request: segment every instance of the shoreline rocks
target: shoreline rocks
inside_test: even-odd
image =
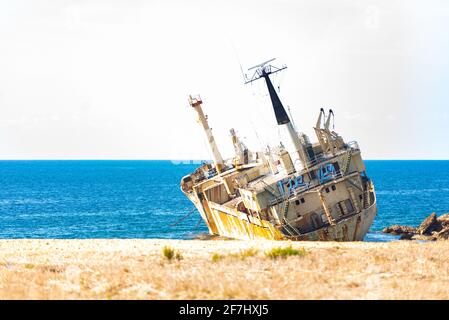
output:
[[[397,235],[412,233],[414,233],[416,232],[416,228],[409,226],[393,225],[383,229],[383,232],[386,233]]]
[[[437,219],[436,213],[432,213],[425,219],[423,221],[417,229],[417,233],[421,235],[430,235],[435,231],[441,231],[442,227],[442,226]]]
[[[439,217],[437,217],[436,213],[432,213],[416,228],[409,226],[394,225],[387,227],[383,229],[383,233],[385,233],[397,235],[401,235],[400,240],[424,240],[428,241],[445,240],[449,239],[449,213],[444,214]]]

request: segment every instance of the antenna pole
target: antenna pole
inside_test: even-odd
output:
[[[307,169],[307,159],[304,151],[304,147],[301,142],[298,135],[275,89],[274,88],[269,75],[280,71],[287,68],[285,66],[278,68],[267,64],[275,59],[271,59],[261,64],[254,66],[248,70],[255,69],[256,70],[251,80],[247,81],[246,84],[252,82],[261,78],[264,78],[266,83],[278,125],[286,125],[288,131],[294,146],[297,152],[302,163],[303,167]]]
[[[294,128],[295,128],[296,131],[297,129],[293,119],[290,106],[287,106],[288,112],[290,118]]]

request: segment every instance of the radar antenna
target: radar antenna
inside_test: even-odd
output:
[[[270,79],[268,75],[276,73],[287,68],[284,64],[282,67],[278,67],[268,64],[276,59],[274,58],[254,66],[248,69],[248,71],[256,69],[253,75],[250,79],[246,79],[245,84],[247,84],[257,80],[261,78],[265,79],[277,121],[279,125],[290,123],[290,120],[286,112]]]
[[[247,84],[257,80],[261,78],[265,79],[278,125],[286,125],[290,136],[304,168],[308,169],[307,164],[308,159],[307,159],[304,148],[305,148],[301,142],[295,129],[270,79],[269,75],[276,73],[283,70],[287,68],[285,65],[278,67],[268,64],[276,59],[273,58],[248,69],[248,71],[255,69],[254,73],[251,79],[246,79],[245,84]]]
[[[264,73],[267,75],[273,74],[278,72],[287,68],[285,65],[281,66],[282,67],[277,67],[267,63],[269,63],[275,60],[277,58],[273,58],[250,68],[247,70],[250,71],[256,69],[256,70],[253,75],[250,79],[246,78],[245,84],[247,84],[259,79],[265,76]]]
[[[256,68],[262,67],[266,64],[275,60],[277,58],[273,58],[271,59],[266,61],[250,68],[249,67],[248,71]]]

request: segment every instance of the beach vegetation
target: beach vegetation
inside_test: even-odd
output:
[[[164,246],[163,250],[163,254],[166,259],[170,261],[171,261],[174,259],[179,260],[183,259],[183,257],[180,251],[176,250],[169,246]]]
[[[214,253],[211,258],[211,259],[213,262],[217,262],[223,260],[224,257],[225,256],[217,253]]]
[[[245,258],[252,257],[256,256],[258,254],[258,250],[253,248],[247,248],[249,249],[244,249],[240,251],[237,253],[231,253],[230,256],[236,258],[238,258],[244,260]]]
[[[301,257],[306,255],[307,253],[305,249],[303,248],[298,249],[292,248],[291,244],[290,246],[286,247],[275,247],[270,250],[265,252],[265,255],[271,259],[286,258],[290,256],[299,256]]]
[[[235,258],[243,260],[246,258],[251,257],[257,256],[259,250],[258,250],[254,248],[249,248],[247,249],[243,249],[236,253],[230,253],[226,256],[221,254],[215,253],[213,254],[211,258],[213,262],[217,262],[224,259],[226,257]]]
[[[257,255],[259,251],[260,250],[258,250],[254,248],[250,248],[243,250],[240,252],[240,256],[243,258],[258,256]]]

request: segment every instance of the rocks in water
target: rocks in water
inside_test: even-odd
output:
[[[446,227],[439,232],[438,231],[437,238],[437,239],[446,240],[448,240],[449,238],[449,226]]]
[[[421,223],[421,225],[417,228],[416,232],[421,235],[431,235],[433,231],[440,231],[442,228],[441,224],[437,219],[436,213],[435,212],[431,214]]]
[[[412,240],[412,239],[415,234],[413,233],[404,233],[400,236],[399,240]]]
[[[414,236],[416,232],[416,228],[409,226],[392,225],[383,229],[383,232],[386,233],[397,235],[401,235],[400,240],[411,240],[413,236]]]
[[[433,241],[437,240],[436,237],[428,235],[414,234],[411,238],[410,240],[416,240],[429,241]]]
[[[444,214],[437,218],[438,222],[440,222],[443,227],[443,228],[447,226],[449,226],[449,213],[445,213],[447,214]]]
[[[392,225],[383,229],[383,232],[397,235],[401,235],[400,240],[424,240],[428,241],[443,240],[449,240],[449,213],[437,217],[435,213],[432,213],[416,228],[409,226]]]
[[[412,233],[412,234],[416,232],[416,230],[414,227],[408,226],[393,225],[383,229],[384,234],[385,233],[396,234],[394,235],[407,234]]]

